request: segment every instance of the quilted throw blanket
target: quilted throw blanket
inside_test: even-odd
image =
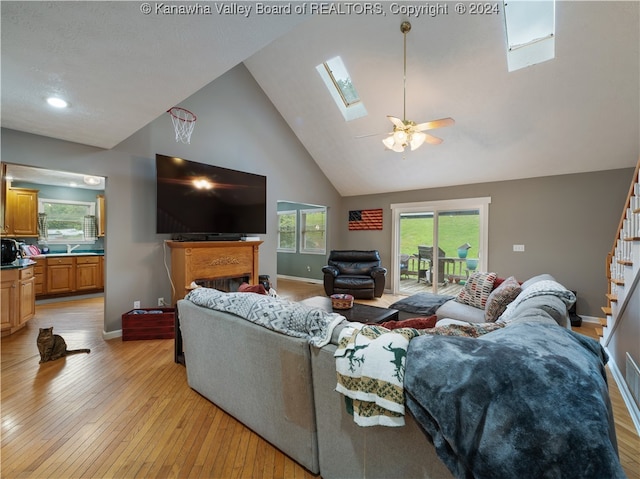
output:
[[[344,328],[340,334],[338,347],[333,355],[336,359],[337,383],[336,390],[344,395],[348,411],[353,415],[355,423],[361,426],[373,426],[377,425],[396,427],[404,425],[405,399],[403,382],[405,375],[407,350],[410,341],[420,335],[433,335],[478,337],[505,326],[500,324],[488,323],[469,325],[452,325],[423,329],[405,327],[392,330],[381,326],[365,325],[354,322]]]
[[[607,355],[598,342],[555,325],[534,323],[515,323],[477,338],[437,336],[421,336],[412,340],[407,351],[407,365],[404,385],[407,407],[433,443],[439,456],[456,478],[524,478],[597,478],[620,479],[625,477],[619,462],[605,369]]]
[[[306,339],[309,343],[317,347],[322,347],[330,342],[334,327],[345,319],[342,315],[327,312],[321,309],[308,307],[296,302],[292,302],[281,298],[252,293],[228,293],[208,288],[197,288],[188,293],[185,298],[197,305],[211,309],[230,313],[267,328],[291,336]]]
[[[361,426],[403,426],[405,411],[403,385],[407,348],[410,340],[419,334],[418,330],[410,328],[400,328],[392,331],[378,326],[368,326],[357,323],[351,323],[340,332],[339,344],[334,354],[336,358],[337,385],[335,390],[346,396],[351,407],[355,423]]]

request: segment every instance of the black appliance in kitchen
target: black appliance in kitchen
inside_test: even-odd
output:
[[[13,263],[17,258],[19,254],[19,250],[18,245],[16,241],[12,239],[2,238],[1,241],[1,265],[7,265]]]

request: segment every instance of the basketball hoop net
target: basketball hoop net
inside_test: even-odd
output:
[[[196,116],[190,111],[180,107],[173,107],[167,111],[170,113],[176,136],[176,142],[180,142],[190,144],[190,140],[196,121]]]

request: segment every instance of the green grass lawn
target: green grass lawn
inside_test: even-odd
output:
[[[439,220],[439,247],[445,252],[447,257],[457,257],[457,247],[466,243],[472,245],[467,254],[469,258],[477,258],[479,250],[480,217],[477,213],[473,215],[440,215]],[[400,253],[412,255],[418,253],[418,245],[424,245],[429,246],[433,245],[433,217],[420,217],[402,216],[400,223]]]

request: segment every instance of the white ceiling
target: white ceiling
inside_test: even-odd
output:
[[[354,195],[629,167],[636,164],[640,151],[640,2],[557,2],[556,59],[509,74],[506,68],[503,15],[456,15],[450,1],[448,14],[410,18],[412,29],[407,38],[407,118],[420,122],[450,116],[456,120],[455,126],[432,132],[445,140],[438,146],[425,145],[404,155],[384,150],[381,140],[392,127],[385,115],[402,116],[402,36],[399,23],[407,18],[389,13],[389,3],[384,3],[385,15],[328,15],[309,18],[293,15],[216,15],[215,8],[221,2],[202,2],[215,10],[212,15],[186,16],[140,13],[141,2],[2,2],[2,126],[90,145],[111,148],[219,76],[242,60],[303,144],[341,194]],[[366,117],[345,123],[314,67],[337,54],[341,56],[369,113]],[[71,107],[62,112],[50,110],[43,98],[55,92],[71,100]]]

